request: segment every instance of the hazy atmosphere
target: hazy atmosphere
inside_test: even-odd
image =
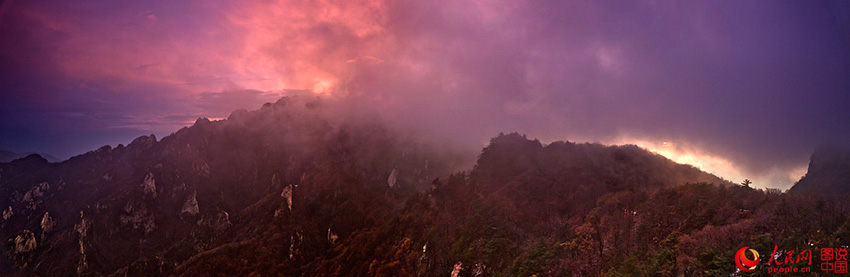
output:
[[[106,145],[126,144],[138,136],[152,133],[161,138],[200,118],[220,119],[241,108],[252,110],[287,95],[319,95],[367,112],[377,112],[393,125],[478,150],[500,132],[520,132],[546,143],[557,140],[614,144],[636,144],[683,163],[689,163],[737,183],[748,177],[756,187],[788,188],[804,174],[810,154],[819,145],[850,140],[850,1],[644,1],[636,2],[562,1],[247,1],[10,1],[0,5],[0,149],[18,152],[44,152],[63,159]]]

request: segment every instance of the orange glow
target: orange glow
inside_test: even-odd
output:
[[[245,87],[262,90],[301,89],[311,89],[318,94],[328,94],[333,90],[351,74],[353,66],[360,60],[381,60],[374,57],[381,52],[379,39],[384,32],[383,22],[385,10],[384,3],[379,1],[361,1],[339,2],[330,1],[306,2],[280,0],[273,3],[259,2],[244,6],[226,18],[230,23],[244,31],[243,46],[238,55],[231,58],[234,67],[240,76],[257,76],[258,78],[244,84]]]
[[[691,165],[712,174],[730,181],[734,183],[738,183],[745,179],[751,179],[755,187],[772,187],[787,188],[794,182],[800,179],[807,170],[805,166],[799,167],[789,171],[785,170],[775,169],[757,174],[744,171],[742,168],[726,158],[689,146],[685,143],[678,143],[670,141],[655,141],[643,139],[627,138],[624,137],[609,143],[620,145],[627,144],[633,144],[663,156],[678,163]],[[787,184],[777,184],[778,180],[784,180],[784,182],[792,182]]]
[[[230,4],[224,16],[204,18],[204,27],[184,34],[170,30],[171,26],[149,11],[129,20],[133,25],[106,24],[97,18],[80,18],[37,10],[29,11],[27,16],[57,32],[68,34],[68,39],[62,41],[58,69],[79,80],[108,84],[116,92],[134,82],[178,87],[190,94],[211,91],[250,89],[265,91],[277,91],[287,89],[311,89],[318,93],[328,94],[353,74],[355,67],[380,64],[390,40],[385,34],[387,6],[383,1],[279,1],[248,1]],[[206,8],[203,3],[194,3],[199,11]],[[105,33],[118,35],[103,37]],[[171,37],[173,32],[181,37]]]

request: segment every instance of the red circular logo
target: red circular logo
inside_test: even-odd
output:
[[[759,256],[758,252],[753,249],[749,249],[749,247],[743,247],[737,251],[735,255],[735,260],[737,267],[743,271],[751,271],[755,269],[759,261]],[[753,259],[752,260],[746,257],[746,250],[749,250],[750,253],[752,253]]]

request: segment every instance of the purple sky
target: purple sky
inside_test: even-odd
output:
[[[519,131],[547,142],[559,140],[638,144],[681,162],[688,162],[734,181],[745,177],[754,180],[756,186],[786,188],[801,175],[812,149],[825,142],[850,142],[850,1],[481,1],[477,0],[435,1],[4,1],[0,3],[0,150],[47,152],[63,159],[108,144],[126,143],[141,134],[167,135],[199,117],[221,118],[238,108],[255,109],[295,90],[305,90],[383,114],[391,123],[479,147],[499,132]]]

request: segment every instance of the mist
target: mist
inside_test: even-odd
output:
[[[850,139],[850,93],[850,6],[845,2],[764,1],[740,3],[600,3],[596,1],[559,3],[503,1],[455,1],[448,3],[377,1],[244,1],[239,3],[207,1],[131,3],[85,3],[5,1],[0,8],[0,86],[5,87],[0,95],[0,149],[46,152],[63,159],[108,144],[126,143],[141,134],[167,135],[201,118],[225,118],[235,109],[254,109],[285,96],[309,94],[342,103],[338,109],[348,115],[375,114],[395,129],[477,153],[497,133],[520,132],[544,142],[563,140],[612,144],[636,144],[680,162],[692,164],[730,180],[751,179],[757,187],[788,188],[802,173],[813,150],[823,143]]]

